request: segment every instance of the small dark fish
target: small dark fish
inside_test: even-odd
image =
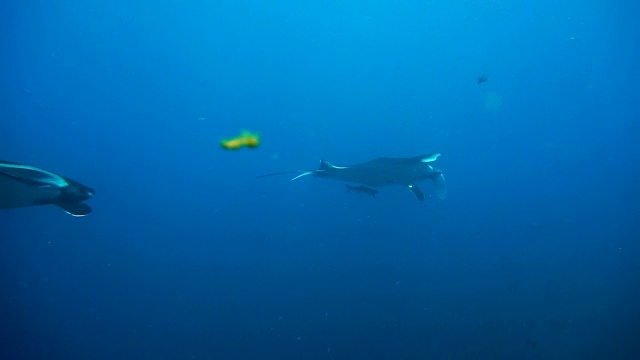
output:
[[[361,185],[359,186],[354,186],[347,184],[345,184],[347,189],[346,191],[348,192],[353,191],[375,197],[379,192],[379,191],[372,188]]]
[[[478,77],[478,79],[477,84],[479,85],[488,81],[488,76],[485,74],[484,74]]]

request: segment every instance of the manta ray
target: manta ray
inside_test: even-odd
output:
[[[54,173],[31,166],[0,160],[0,209],[5,209],[41,205],[55,205],[62,209],[69,214],[75,216],[86,216],[92,211],[91,207],[83,202],[95,194],[94,190],[74,180]]]
[[[284,172],[259,176],[260,177],[292,173],[299,173],[291,181],[307,176],[335,180],[363,185],[370,188],[375,188],[384,186],[397,185],[405,187],[412,192],[418,200],[424,201],[425,197],[423,192],[418,186],[419,182],[430,179],[434,186],[436,195],[441,199],[446,198],[447,192],[446,184],[443,172],[430,165],[442,154],[438,153],[430,154],[407,158],[378,158],[362,163],[344,167],[335,165],[325,160],[321,160],[318,170],[312,170],[293,172]]]

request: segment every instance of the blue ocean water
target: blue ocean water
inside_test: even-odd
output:
[[[60,173],[96,189],[91,216],[75,218],[50,205],[0,211],[0,359],[640,359],[640,193],[640,131],[639,4],[631,1],[350,1],[87,1],[6,1],[1,3],[0,158]],[[443,154],[433,165],[445,172],[449,198],[437,200],[428,181],[422,186],[429,198],[420,203],[403,187],[383,187],[375,198],[347,191],[342,183],[306,177],[290,183],[291,176],[255,177],[268,173],[316,169],[321,158],[344,166],[382,157],[408,157],[437,152]],[[218,142],[245,129],[261,133],[261,147],[228,152]]]

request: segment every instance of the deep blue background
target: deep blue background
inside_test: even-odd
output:
[[[0,157],[61,173],[96,188],[92,216],[76,219],[51,206],[0,212],[0,359],[452,359],[640,358],[640,219],[639,198],[640,128],[639,5],[634,1],[341,1],[75,1],[3,1],[0,6]],[[346,192],[340,183],[307,178],[291,183],[288,177],[254,178],[264,173],[315,168],[321,157],[342,166],[382,156],[412,156],[432,152],[443,153],[435,165],[446,173],[450,198],[419,203],[404,188],[383,188],[376,199]],[[259,149],[225,153],[218,140],[238,133],[244,128],[260,132],[264,142]],[[486,84],[475,83],[482,73],[490,77]]]

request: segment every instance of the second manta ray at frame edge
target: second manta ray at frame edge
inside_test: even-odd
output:
[[[441,199],[446,198],[447,192],[446,183],[442,171],[429,165],[441,155],[439,152],[410,158],[379,158],[363,163],[345,167],[336,166],[325,160],[321,160],[319,170],[299,171],[299,175],[293,178],[292,181],[308,175],[320,178],[331,179],[351,183],[361,184],[372,188],[384,186],[397,185],[407,187],[415,196],[418,200],[423,201],[426,197],[416,183],[429,179],[433,181],[436,195]],[[296,172],[282,172],[273,174],[264,175],[259,177],[291,173]]]

